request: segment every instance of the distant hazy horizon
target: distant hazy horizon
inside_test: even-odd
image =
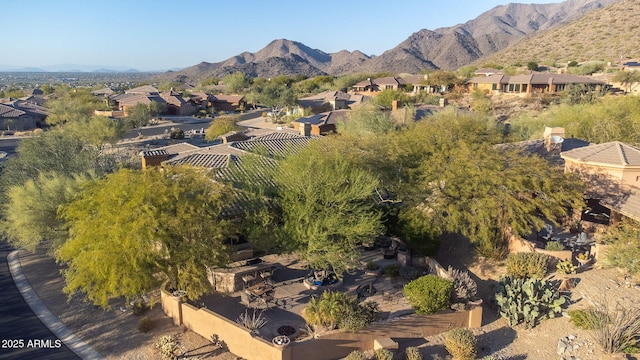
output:
[[[107,2],[76,0],[55,1],[39,0],[26,0],[12,6],[3,7],[3,27],[11,32],[12,36],[4,38],[0,72],[10,68],[35,68],[44,69],[53,65],[68,64],[149,71],[185,68],[203,62],[218,62],[246,51],[256,52],[275,39],[286,38],[329,53],[345,50],[351,51],[358,50],[369,55],[377,55],[398,45],[413,33],[423,29],[433,30],[466,22],[495,7],[509,3],[505,0],[461,0],[453,2],[435,2],[420,0],[392,2],[378,0],[328,1],[280,1],[276,4],[262,0],[185,2],[162,0],[146,0],[136,1],[114,0]],[[560,0],[528,0],[527,3],[560,3]]]

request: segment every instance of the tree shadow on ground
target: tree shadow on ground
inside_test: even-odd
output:
[[[478,358],[496,353],[509,346],[517,337],[517,332],[510,327],[505,326],[477,336],[478,344]]]

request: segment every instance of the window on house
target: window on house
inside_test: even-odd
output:
[[[514,91],[516,92],[520,92],[520,84],[515,84]]]
[[[492,84],[492,90],[498,90],[497,86],[499,85],[497,84]]]
[[[473,89],[476,90],[478,89],[478,83],[474,83],[473,85]]]
[[[565,85],[563,84],[558,84],[560,85],[556,85],[556,91],[561,92],[559,91],[564,91],[565,89]]]
[[[522,92],[527,92],[527,89],[528,85],[526,84],[522,84]]]
[[[509,92],[513,92],[514,90],[514,84],[509,84],[508,86],[508,90]]]

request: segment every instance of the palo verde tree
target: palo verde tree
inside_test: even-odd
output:
[[[284,238],[289,239],[291,248],[299,252],[312,268],[320,270],[333,270],[339,275],[356,266],[359,253],[356,247],[363,242],[368,242],[382,231],[381,214],[374,208],[373,195],[379,181],[375,176],[351,163],[336,149],[329,149],[321,143],[314,143],[301,152],[290,156],[280,163],[276,173],[276,183],[280,190],[277,200],[282,211],[282,218]]]
[[[68,234],[62,220],[57,217],[57,211],[63,205],[71,201],[79,190],[81,185],[90,179],[90,174],[70,176],[53,172],[39,174],[36,179],[29,179],[22,184],[13,185],[7,189],[7,201],[2,209],[1,231],[10,243],[16,247],[34,252],[39,244],[45,244],[48,251],[52,253],[66,241]]]
[[[57,125],[87,119],[93,115],[95,110],[99,109],[104,105],[98,98],[92,95],[89,89],[83,88],[76,88],[72,89],[64,86],[57,86],[51,99],[47,101],[47,107],[49,110],[49,114],[46,119],[46,123],[50,125]]]
[[[220,116],[222,117],[215,118],[207,129],[205,135],[205,139],[210,142],[222,135],[230,132],[239,130],[240,126],[236,125],[238,120],[239,120],[238,116]]]
[[[430,154],[423,158],[416,174],[415,193],[407,199],[439,229],[463,234],[476,244],[479,251],[486,256],[500,257],[502,251],[509,234],[526,235],[536,228],[542,228],[544,219],[552,221],[566,214],[570,208],[578,208],[582,205],[583,197],[581,182],[572,176],[552,167],[546,160],[533,155],[525,155],[492,144],[500,138],[496,131],[486,127],[484,119],[443,114],[429,122],[418,123],[411,133],[424,135],[422,140],[426,145],[423,153]]]
[[[229,250],[226,240],[234,233],[234,224],[224,215],[226,208],[233,198],[231,189],[211,180],[204,171],[188,167],[158,169],[139,171],[122,169],[86,186],[71,203],[63,207],[60,213],[69,230],[69,239],[57,250],[56,260],[65,266],[63,273],[66,283],[64,291],[71,296],[77,292],[84,293],[89,301],[108,309],[110,299],[118,297],[133,298],[153,289],[162,281],[168,281],[168,288],[184,290],[190,299],[195,299],[211,289],[206,276],[206,266],[219,266],[227,263]]]

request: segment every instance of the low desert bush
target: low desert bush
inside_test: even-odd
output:
[[[609,320],[606,318],[606,314],[599,313],[593,308],[586,309],[574,310],[568,312],[571,321],[577,328],[587,330],[593,330],[597,328],[602,327]]]
[[[344,360],[368,360],[366,356],[363,352],[358,350],[354,350],[345,357]]]
[[[557,241],[548,241],[545,246],[545,250],[552,251],[560,251],[564,250],[564,246],[561,242]]]
[[[559,273],[567,275],[570,274],[576,274],[579,266],[573,265],[571,261],[560,261],[556,264],[556,268]]]
[[[161,357],[164,360],[175,360],[179,357],[176,353],[178,349],[178,341],[176,336],[168,335],[164,335],[155,343],[155,347],[160,351]]]
[[[138,330],[145,333],[153,329],[153,323],[151,319],[145,316],[145,317],[140,318],[137,324],[137,326]]]
[[[374,355],[375,360],[393,360],[393,354],[390,350],[382,348],[375,350]]]
[[[453,279],[453,289],[451,297],[451,301],[454,303],[465,303],[472,300],[476,297],[477,293],[477,283],[472,279],[467,271],[455,269],[449,266],[447,270],[448,275]]]
[[[594,341],[599,344],[606,353],[617,353],[632,349],[638,346],[640,333],[640,307],[628,307],[618,303],[612,308],[605,299],[595,305],[592,309],[581,314],[583,326],[590,328],[589,332]]]
[[[139,316],[144,314],[149,308],[143,301],[139,300],[136,300],[132,305],[132,312],[135,316]]]
[[[512,253],[508,255],[506,262],[507,270],[508,275],[518,278],[529,278],[533,277],[542,278],[546,275],[549,259],[547,255],[539,253]]]
[[[407,347],[405,351],[405,360],[423,360],[423,358],[418,348],[416,347]]]
[[[386,266],[383,270],[384,275],[388,277],[397,277],[400,275],[400,271],[399,267],[394,265],[389,265],[391,266]]]
[[[477,352],[477,340],[474,334],[469,329],[463,328],[455,328],[445,333],[445,347],[455,360],[472,360],[476,358]]]
[[[410,282],[404,286],[404,295],[418,314],[430,314],[445,309],[449,306],[451,294],[454,282],[446,280],[434,275],[425,275]]]

